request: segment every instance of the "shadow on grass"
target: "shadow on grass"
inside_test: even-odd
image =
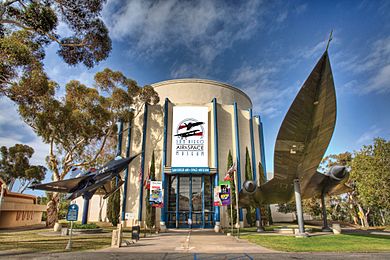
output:
[[[390,235],[386,235],[372,234],[356,233],[344,233],[344,235],[360,237],[362,237],[376,239],[381,239],[390,240]]]

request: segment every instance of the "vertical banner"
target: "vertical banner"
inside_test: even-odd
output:
[[[163,208],[163,196],[162,185],[162,181],[151,181],[150,184],[150,196],[149,201],[152,206],[153,207]]]
[[[208,107],[192,106],[173,106],[172,133],[172,160],[171,167],[208,167]]]
[[[231,195],[230,182],[228,181],[223,181],[225,182],[220,182],[219,186],[215,187],[214,188],[214,206],[227,206],[231,204]]]
[[[228,181],[223,181],[225,182],[220,182],[220,198],[222,206],[226,206],[231,204],[231,195],[230,182]]]
[[[216,186],[215,188],[214,186],[214,206],[221,206],[222,204],[221,200],[219,194],[220,196],[220,186]]]

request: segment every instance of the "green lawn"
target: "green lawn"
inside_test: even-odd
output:
[[[390,236],[369,235],[355,234],[328,235],[314,236],[306,238],[297,238],[293,236],[270,235],[266,235],[246,233],[240,237],[249,241],[264,247],[280,251],[295,252],[390,252]]]
[[[40,233],[49,233],[53,229],[39,229],[41,230],[20,231],[0,232],[0,251],[11,250],[23,251],[40,252],[44,251],[53,252],[60,252],[64,251],[69,239],[68,237],[54,236],[45,236]],[[72,250],[75,251],[97,249],[111,246],[111,235],[98,236],[84,235],[82,236],[73,236]]]

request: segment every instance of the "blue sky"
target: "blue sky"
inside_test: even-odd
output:
[[[297,92],[323,52],[331,29],[335,32],[329,51],[337,95],[338,111],[336,128],[327,153],[337,153],[359,149],[362,145],[371,143],[374,137],[390,138],[390,1],[242,1],[180,1],[176,0],[156,1],[130,1],[108,0],[101,15],[109,29],[113,44],[113,49],[109,58],[94,68],[89,70],[83,66],[69,67],[56,56],[57,45],[48,46],[45,64],[48,75],[63,86],[68,81],[74,78],[92,86],[94,74],[106,67],[121,71],[143,85],[174,78],[193,77],[212,79],[231,84],[243,90],[252,97],[254,114],[260,115],[264,124],[267,171],[273,171],[273,152],[276,136],[282,120]],[[13,105],[3,97],[0,101],[0,144],[9,146],[19,142],[33,146],[37,150],[32,162],[43,164],[48,149],[32,131],[21,122]],[[59,33],[68,34],[67,28],[60,24]]]

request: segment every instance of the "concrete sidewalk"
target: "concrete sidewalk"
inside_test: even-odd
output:
[[[248,241],[239,239],[210,231],[199,230],[193,231],[188,231],[184,232],[182,230],[178,232],[162,233],[159,235],[145,238],[141,238],[141,240],[136,243],[126,247],[116,248],[109,248],[98,251],[107,252],[124,252],[141,253],[145,252],[150,253],[150,252],[169,253],[179,252],[184,253],[244,253],[276,253],[276,251],[259,246],[248,242]]]

